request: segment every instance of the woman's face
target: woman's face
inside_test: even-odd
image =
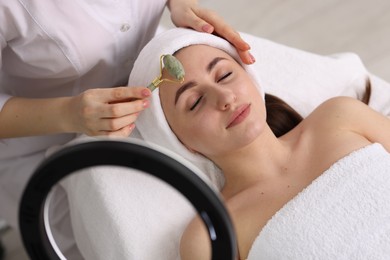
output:
[[[249,144],[261,133],[266,121],[265,110],[263,99],[247,72],[229,55],[223,51],[206,45],[192,45],[181,50],[175,55],[185,68],[185,80],[182,84],[166,83],[160,85],[160,96],[162,107],[169,124],[173,131],[186,147],[209,158],[222,155],[240,148]]]

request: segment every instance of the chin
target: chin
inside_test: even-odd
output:
[[[247,129],[247,133],[248,137],[255,139],[259,137],[264,131],[266,127],[266,123],[265,122],[262,124],[259,123],[255,126],[249,129]]]
[[[252,122],[251,124],[247,124],[245,128],[240,130],[240,133],[241,145],[244,146],[248,145],[253,142],[260,136],[261,136],[264,131],[265,130],[267,125],[265,119],[263,120],[256,120],[256,122]]]

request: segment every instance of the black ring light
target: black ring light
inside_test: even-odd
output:
[[[235,234],[227,211],[217,194],[198,176],[186,166],[169,156],[147,146],[130,142],[104,140],[78,144],[64,148],[46,159],[36,170],[25,188],[20,205],[19,222],[23,243],[31,259],[60,259],[60,258],[50,241],[51,239],[46,228],[44,214],[45,202],[52,187],[63,178],[78,170],[94,166],[111,165],[122,166],[137,169],[154,176],[166,182],[183,194],[193,205],[203,220],[208,230],[211,241],[213,260],[224,260],[235,259],[237,252]]]

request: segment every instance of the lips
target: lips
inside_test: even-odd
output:
[[[245,104],[240,106],[235,110],[231,116],[228,122],[226,129],[230,128],[239,124],[246,119],[246,118],[250,113],[250,104]]]

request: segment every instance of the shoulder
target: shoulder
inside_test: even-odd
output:
[[[377,142],[383,145],[390,151],[390,125],[390,119],[387,117],[371,108],[362,102],[356,99],[348,97],[337,97],[328,100],[319,106],[308,118],[307,125],[313,127],[313,129],[324,132],[328,131],[327,135],[330,134],[329,130],[333,130],[347,132],[356,134],[366,139],[371,142]]]
[[[318,108],[320,110],[324,110],[330,112],[345,111],[345,109],[349,110],[353,108],[359,107],[366,106],[365,104],[358,100],[354,98],[350,97],[340,96],[341,97],[336,97],[329,99],[321,104]]]
[[[349,97],[336,97],[328,100],[324,102],[320,105],[308,116],[308,120],[315,121],[321,125],[326,124],[332,123],[331,127],[332,126],[342,126],[356,123],[355,119],[370,110],[372,110],[362,102],[356,99]]]
[[[326,140],[331,139],[342,134],[347,134],[352,132],[360,134],[359,117],[361,113],[359,110],[365,110],[362,107],[367,105],[355,99],[347,97],[335,97],[324,102],[320,105],[309,115],[304,119],[301,126],[304,131],[317,140]]]
[[[334,120],[338,123],[346,125],[350,125],[351,127],[356,128],[364,127],[366,124],[378,121],[382,121],[388,119],[383,115],[370,107],[361,101],[351,97],[336,97],[330,99],[326,101],[318,107],[318,113],[322,116],[326,115],[330,120]],[[315,113],[316,111],[312,112]]]
[[[206,229],[201,219],[198,216],[192,220],[185,230],[181,239],[180,250],[181,260],[196,260],[211,259],[211,245],[209,237]]]

